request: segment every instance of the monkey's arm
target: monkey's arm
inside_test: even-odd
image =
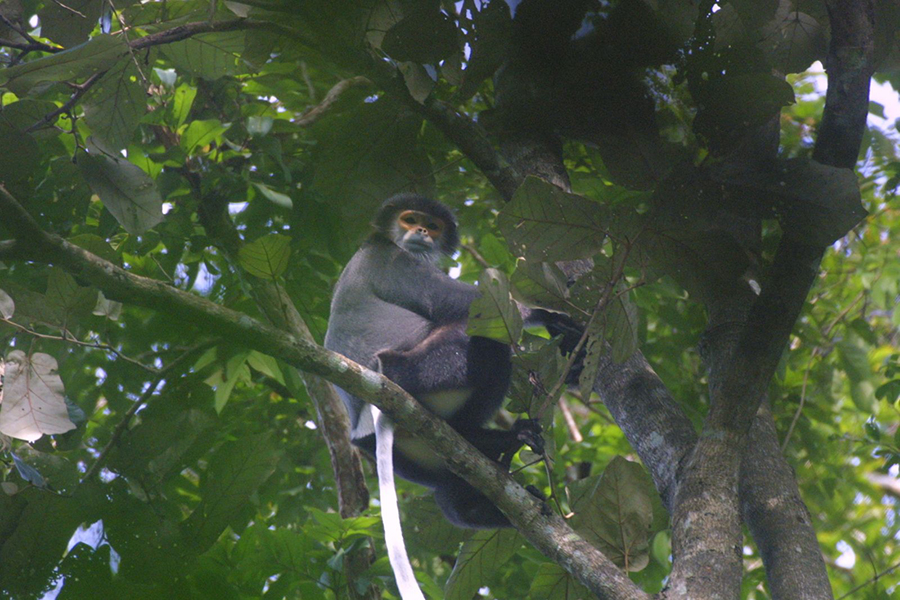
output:
[[[393,244],[383,243],[370,243],[365,250],[364,269],[380,268],[380,276],[369,278],[373,293],[380,299],[411,311],[437,325],[467,320],[469,305],[481,295],[476,286],[452,279],[432,264],[417,260]]]

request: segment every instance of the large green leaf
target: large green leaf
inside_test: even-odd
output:
[[[601,550],[615,563],[629,571],[639,571],[647,565],[649,558],[649,537],[653,520],[653,513],[650,492],[652,488],[645,470],[638,464],[616,456],[609,464],[601,476],[595,476],[576,482],[571,487],[570,492],[572,509],[575,514],[571,521],[573,527]]]
[[[551,262],[589,257],[599,251],[605,238],[604,212],[601,206],[574,194],[567,194],[554,185],[534,177],[528,177],[515,193],[512,201],[503,208],[498,219],[498,224],[514,253],[527,259],[542,262]]]
[[[281,276],[287,269],[291,252],[290,247],[290,237],[278,234],[272,234],[245,245],[240,249],[239,258],[241,265],[248,273],[264,279],[272,280]]]
[[[194,36],[182,41],[162,46],[162,53],[180,70],[205,79],[212,80],[228,75],[232,75],[243,70],[240,58],[245,46],[244,32],[239,31],[202,34]]]
[[[523,323],[522,316],[516,303],[511,296],[509,281],[505,274],[495,269],[486,269],[479,280],[479,288],[482,295],[470,305],[467,329],[468,335],[490,338],[505,344],[515,344],[521,335]]]
[[[90,127],[96,142],[108,151],[117,151],[127,147],[139,122],[146,109],[146,92],[140,82],[140,75],[132,59],[127,58],[122,60],[105,74],[97,85],[92,87],[84,102],[85,120]]]
[[[226,443],[210,456],[209,465],[201,484],[202,501],[181,525],[197,551],[201,552],[210,546],[249,504],[252,495],[273,472],[282,452],[272,438],[271,432],[246,436],[242,440]]]
[[[125,230],[133,234],[141,234],[162,221],[162,199],[153,180],[137,166],[123,159],[112,158],[101,154],[96,156],[81,151],[78,155],[78,165],[86,181]]]
[[[21,96],[33,91],[40,91],[50,84],[65,81],[70,81],[109,69],[128,52],[126,43],[122,36],[99,35],[84,43],[69,50],[28,62],[6,69],[0,70],[0,85]]]
[[[457,559],[446,585],[446,600],[470,600],[484,584],[484,573],[491,572],[511,558],[522,544],[521,534],[512,529],[478,531],[467,541],[462,546],[458,554]]]

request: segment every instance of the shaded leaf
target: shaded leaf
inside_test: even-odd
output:
[[[283,275],[288,266],[291,252],[290,245],[290,238],[280,234],[270,234],[241,247],[239,254],[239,261],[241,265],[248,273],[263,279],[273,280]]]
[[[41,25],[41,34],[49,39],[62,46],[67,47],[87,41],[88,36],[97,24],[100,15],[102,3],[95,0],[66,0],[60,3],[52,2],[45,3],[38,13]]]
[[[509,281],[505,274],[495,269],[486,269],[479,280],[479,289],[482,295],[470,305],[467,331],[468,335],[490,338],[505,344],[513,344],[517,342],[522,333],[523,321],[517,304],[512,300]]]
[[[197,551],[202,551],[209,547],[248,504],[253,493],[273,472],[282,452],[272,438],[271,432],[243,437],[240,441],[226,443],[210,456],[209,465],[200,485],[201,501],[188,518],[182,525],[182,529]]]
[[[64,398],[64,388],[63,383],[57,372],[58,367],[56,359],[44,353],[33,353],[30,358],[21,350],[14,350],[7,355],[3,380],[3,401],[0,407],[0,433],[16,438],[32,442],[44,435],[63,433],[76,427],[70,420]]]
[[[78,166],[92,190],[99,196],[105,206],[127,232],[136,235],[141,234],[162,221],[162,199],[153,180],[140,168],[123,159],[114,159],[104,155],[92,155],[81,151],[77,156]]]
[[[745,205],[759,202],[759,198],[772,198],[775,215],[781,220],[786,234],[807,244],[825,247],[845,235],[868,214],[862,205],[859,185],[855,174],[852,170],[828,166],[809,159],[782,160],[769,169],[731,168],[711,171],[712,178],[725,186],[731,197],[725,200]]]
[[[368,229],[367,221],[384,199],[400,191],[415,191],[426,195],[434,188],[431,164],[422,146],[417,142],[422,120],[386,98],[373,103],[365,103],[344,114],[332,118],[329,129],[323,132],[316,158],[314,184],[316,190],[330,200],[340,203],[344,215],[352,223],[357,223],[358,235]]]
[[[784,17],[778,16],[761,30],[762,38],[758,45],[769,57],[772,64],[782,73],[798,73],[806,70],[816,60],[824,60],[827,52],[827,40],[823,28],[815,18],[803,12],[793,12]]]
[[[602,220],[605,213],[601,206],[574,194],[567,194],[554,185],[530,175],[514,194],[513,200],[502,209],[498,218],[498,224],[512,250],[516,255],[540,262],[551,262],[589,257],[600,250],[605,236]]]
[[[546,562],[539,565],[529,590],[529,596],[535,600],[586,600],[593,597],[590,591],[578,582],[573,576],[560,566],[554,563]]]
[[[162,53],[180,70],[205,79],[212,80],[228,75],[232,75],[242,71],[239,65],[239,59],[244,50],[245,44],[244,32],[238,31],[228,32],[210,33],[197,35],[185,40],[161,46]]]
[[[95,288],[79,286],[73,277],[61,269],[55,268],[50,271],[47,285],[46,300],[57,307],[59,313],[67,321],[80,316],[85,316],[91,313],[96,304],[98,293]]]
[[[575,482],[570,487],[570,503],[575,514],[571,521],[573,527],[618,565],[629,571],[638,571],[644,568],[649,560],[649,536],[653,519],[650,482],[647,474],[641,465],[616,457],[608,465],[603,474]]]
[[[562,309],[568,308],[565,301],[569,295],[566,276],[554,263],[528,261],[519,259],[510,280],[515,288],[516,298],[526,306]]]
[[[435,64],[457,50],[457,33],[455,26],[447,15],[429,4],[413,10],[387,31],[381,43],[382,49],[397,61],[412,61],[418,63]]]
[[[98,35],[87,42],[68,50],[0,71],[0,84],[21,97],[30,92],[37,86],[43,88],[50,84],[63,81],[68,81],[93,74],[111,68],[118,60],[128,52],[124,37],[120,36]]]
[[[92,130],[92,134],[101,147],[110,152],[121,150],[128,145],[147,106],[146,93],[140,82],[140,75],[132,59],[125,58],[107,72],[97,84],[93,86],[84,100],[85,120]]]
[[[470,600],[484,584],[484,574],[495,570],[514,555],[522,544],[523,539],[517,531],[512,529],[502,529],[498,530],[477,530],[472,537],[462,545],[455,564],[446,584],[446,600]]]
[[[122,261],[119,255],[106,240],[98,235],[85,233],[76,235],[68,238],[69,242],[93,254],[118,266],[122,266]]]

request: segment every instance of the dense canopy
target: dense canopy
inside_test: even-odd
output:
[[[900,310],[900,162],[897,125],[900,79],[900,10],[894,0],[553,1],[549,0],[5,0],[0,3],[0,503],[0,598],[389,598],[397,596],[383,544],[373,467],[349,445],[346,414],[329,381],[375,403],[430,444],[509,516],[514,529],[470,531],[446,524],[424,487],[401,483],[401,513],[417,576],[428,598],[606,598],[888,599],[900,587]],[[485,290],[470,312],[469,332],[514,345],[513,381],[497,428],[525,415],[544,423],[547,455],[520,452],[507,479],[395,385],[321,347],[336,277],[368,233],[375,209],[386,197],[408,190],[449,204],[460,222],[461,251],[442,267]],[[522,323],[515,303],[569,313],[584,329],[578,359],[559,354],[560,339]],[[537,486],[548,498],[546,512],[514,481]]]

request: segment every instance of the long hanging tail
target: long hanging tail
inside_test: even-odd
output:
[[[376,445],[376,460],[379,484],[381,509],[386,544],[391,564],[402,600],[426,600],[415,579],[403,538],[399,513],[398,501],[395,487],[392,454],[394,433],[392,424],[377,407],[372,406],[375,429]]]

